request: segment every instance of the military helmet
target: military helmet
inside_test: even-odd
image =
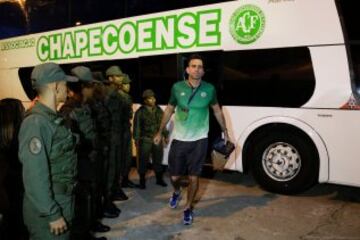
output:
[[[55,63],[49,62],[50,63],[45,63],[35,66],[31,74],[32,85],[35,89],[36,88],[43,85],[55,82],[64,81],[70,82],[74,82],[78,81],[78,78],[71,76],[66,75],[59,65]]]
[[[129,78],[128,74],[125,74],[123,75],[122,84],[127,84],[131,83],[131,79]]]
[[[148,89],[144,90],[144,91],[142,95],[143,98],[145,99],[151,97],[155,97],[155,92],[154,94],[153,90],[149,89]]]
[[[100,71],[96,71],[92,72],[93,77],[96,81],[97,80],[102,83],[108,83],[110,82],[106,79],[105,78],[102,72]]]
[[[71,73],[78,78],[81,82],[87,83],[96,82],[100,82],[97,80],[95,80],[90,69],[90,68],[83,66],[78,66],[71,69]]]
[[[124,74],[120,68],[119,66],[113,66],[109,67],[106,71],[106,77],[111,76],[123,76]]]

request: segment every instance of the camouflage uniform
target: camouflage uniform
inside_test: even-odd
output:
[[[145,189],[145,176],[147,169],[147,165],[150,159],[150,155],[152,157],[153,165],[157,180],[158,185],[165,185],[162,179],[162,177],[164,170],[164,166],[162,165],[163,153],[163,146],[162,141],[159,145],[154,144],[153,139],[159,128],[163,114],[163,110],[158,106],[156,105],[152,107],[143,105],[135,112],[134,123],[133,136],[137,146],[138,158],[138,171],[140,178],[140,187]],[[154,97],[154,94],[152,90],[145,90],[143,94],[143,98]],[[163,135],[166,139],[168,136],[168,132],[166,129],[163,133]]]
[[[60,114],[65,118],[67,127],[78,136],[79,142],[77,146],[78,162],[78,176],[79,184],[76,193],[76,204],[74,226],[72,235],[73,239],[85,239],[90,230],[94,213],[93,209],[94,207],[92,202],[93,200],[92,181],[94,177],[96,168],[95,169],[96,153],[94,146],[96,135],[93,121],[91,118],[91,114],[89,106],[80,104],[82,102],[69,98],[65,103],[60,110]]]
[[[102,160],[99,156],[100,149],[99,145],[97,132],[92,110],[90,105],[91,101],[83,102],[81,92],[77,93],[78,97],[68,98],[67,100],[60,110],[60,112],[66,120],[67,126],[75,133],[79,136],[79,143],[77,147],[78,159],[78,172],[79,186],[76,193],[76,216],[74,226],[73,239],[87,239],[91,228],[96,225],[97,219],[100,215],[102,204],[101,200],[102,194],[101,187],[102,175],[101,171]],[[92,83],[92,77],[91,72],[88,68],[81,66],[73,68],[71,72],[80,79],[78,91],[82,89],[82,83]]]
[[[121,156],[120,173],[122,177],[123,185],[125,185],[129,182],[128,177],[131,169],[132,163],[132,155],[131,132],[131,126],[130,121],[133,115],[132,104],[132,99],[129,94],[122,91],[118,91],[121,97],[122,109],[121,133],[122,131],[121,140]],[[125,78],[123,83],[130,83],[130,81]]]
[[[122,158],[121,153],[122,155],[122,130],[123,107],[122,100],[117,88],[113,85],[109,87],[105,102],[105,106],[106,106],[110,113],[110,123],[111,121],[110,134],[109,165],[108,170],[107,190],[108,194],[112,195],[114,200],[126,200],[127,197],[122,190],[120,184],[120,173]],[[107,77],[114,75],[122,75],[120,68],[116,66],[111,66],[106,72]]]
[[[98,159],[97,175],[98,175],[101,186],[102,195],[104,196],[105,202],[109,201],[110,197],[106,191],[106,186],[108,171],[109,165],[108,167],[109,162],[110,130],[110,114],[107,108],[106,108],[102,99],[95,99],[91,102],[90,106],[95,123],[97,134],[98,139],[97,143],[98,153],[97,157]]]

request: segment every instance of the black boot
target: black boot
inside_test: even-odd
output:
[[[139,188],[142,189],[146,189],[146,183],[145,174],[140,174],[140,181]]]
[[[109,203],[112,205],[110,205],[113,210],[119,214],[121,213],[121,209],[116,206],[113,202]]]
[[[114,194],[113,193],[112,200],[115,201],[123,201],[128,200],[128,197],[127,196],[121,188],[118,188]]]
[[[122,179],[121,183],[121,187],[124,188],[135,188],[139,187],[138,185],[134,183],[130,180],[129,179],[126,175],[126,178],[125,175]]]
[[[163,187],[167,187],[167,185],[165,181],[163,179],[163,173],[156,173],[156,184],[161,186]]]
[[[95,240],[107,240],[107,238],[105,237],[100,237],[88,236],[90,237],[86,239]]]
[[[110,231],[112,229],[108,226],[103,224],[99,221],[96,221],[93,225],[91,229],[94,232],[98,232],[102,233]]]
[[[108,218],[117,218],[120,214],[120,212],[122,210],[119,211],[111,206],[112,205],[107,205],[109,206],[105,206],[103,213],[103,217]]]
[[[111,197],[110,196],[106,196],[108,197],[105,197],[103,207],[103,217],[108,218],[116,218],[120,215],[121,211],[119,208],[117,208],[115,204],[111,201]]]

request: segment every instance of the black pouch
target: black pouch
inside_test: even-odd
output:
[[[219,153],[225,156],[225,158],[228,158],[233,151],[234,151],[235,147],[235,146],[232,142],[228,141],[225,144],[225,140],[221,138],[217,138],[213,144],[213,150],[214,150]]]

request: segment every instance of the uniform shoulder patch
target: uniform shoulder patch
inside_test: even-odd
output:
[[[31,138],[29,145],[29,149],[32,154],[36,154],[35,155],[40,153],[42,149],[42,143],[40,139],[36,137],[32,137],[34,138]]]

